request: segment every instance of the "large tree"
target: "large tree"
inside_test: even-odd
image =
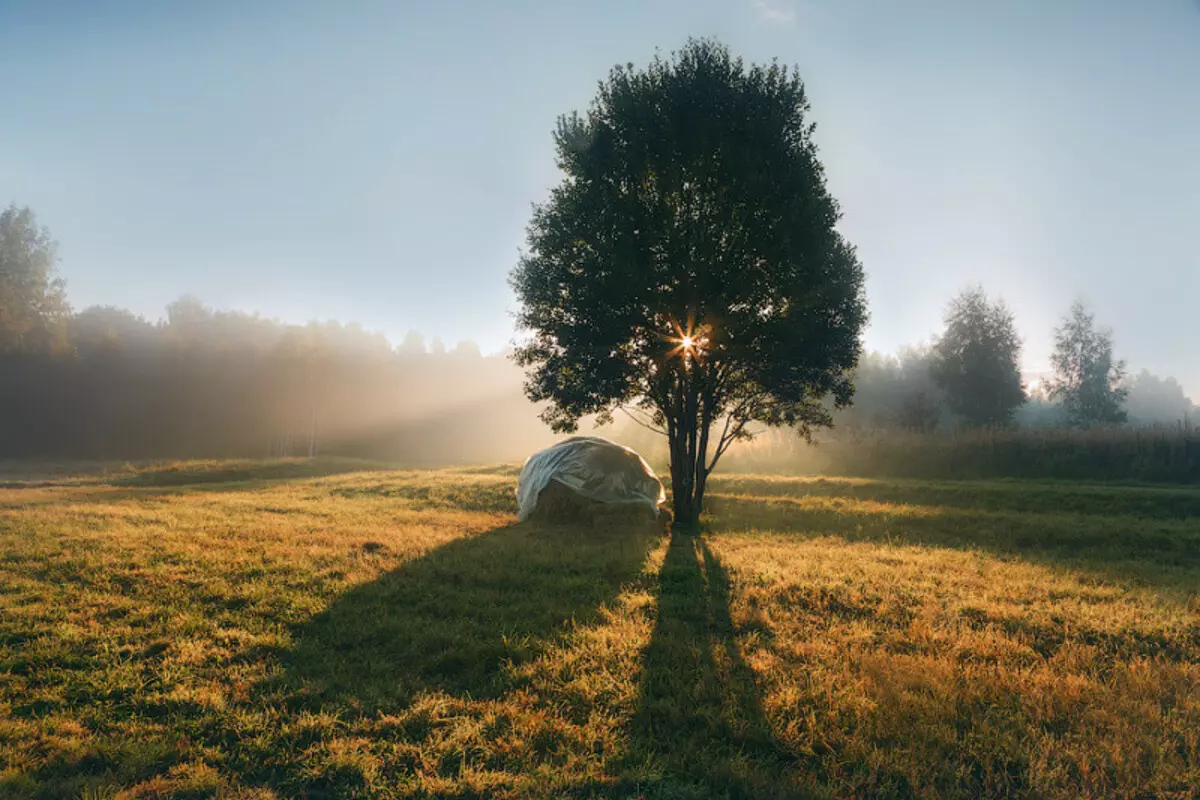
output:
[[[1093,315],[1081,301],[1075,301],[1067,317],[1055,331],[1055,350],[1051,358],[1054,375],[1049,386],[1049,396],[1061,402],[1069,424],[1079,427],[1123,424],[1127,416],[1123,406],[1129,390],[1124,387],[1125,367],[1124,361],[1114,361],[1111,330],[1096,328]]]
[[[935,345],[931,373],[938,386],[942,389],[948,407],[968,425],[975,427],[993,427],[1009,425],[1015,412],[1026,400],[1019,367],[1021,343],[1016,331],[1014,317],[1002,300],[991,302],[981,287],[970,287],[951,300],[945,315],[946,330]]]
[[[56,274],[57,246],[46,229],[39,226],[32,210],[11,205],[0,212],[0,353],[12,352],[39,353],[51,352],[64,348],[67,342],[67,323],[70,312],[65,296],[65,284]]]
[[[828,191],[813,139],[805,88],[796,70],[775,64],[746,66],[713,40],[691,40],[679,52],[636,70],[632,65],[614,67],[587,113],[560,117],[554,139],[563,180],[535,210],[528,231],[528,248],[510,278],[519,302],[518,325],[529,334],[514,353],[517,362],[528,369],[527,395],[550,404],[543,417],[557,432],[572,432],[585,414],[609,418],[619,409],[666,435],[669,447],[675,522],[694,524],[702,508],[706,479],[732,442],[748,436],[750,423],[794,426],[804,435],[832,423],[829,407],[849,405],[866,314],[862,268],[855,252],[835,228],[840,210]]]

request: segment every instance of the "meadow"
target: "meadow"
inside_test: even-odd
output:
[[[0,796],[7,798],[578,797],[704,798],[709,797],[1194,797],[1200,794],[1200,488],[1004,480],[950,481],[714,475],[708,516],[698,535],[634,529],[517,525],[513,467],[397,471],[359,461],[317,461],[201,462],[122,467],[0,467]]]

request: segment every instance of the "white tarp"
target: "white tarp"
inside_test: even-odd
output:
[[[647,462],[633,450],[601,437],[581,436],[567,439],[532,455],[525,462],[518,481],[517,492],[520,521],[528,518],[535,512],[539,494],[554,480],[586,498],[606,504],[644,505],[654,511],[666,499],[663,486]]]

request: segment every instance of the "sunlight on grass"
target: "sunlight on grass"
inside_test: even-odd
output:
[[[843,542],[827,538],[798,543],[781,536],[719,536],[712,543],[744,590],[734,599],[734,619],[770,634],[747,638],[747,657],[762,680],[764,703],[780,737],[794,753],[838,754],[838,760],[823,759],[822,780],[870,794],[921,793],[1004,796],[1029,792],[1107,795],[1122,786],[1180,792],[1195,777],[1200,700],[1195,611],[1182,602],[1161,598],[1153,587],[1134,591],[1072,572],[937,549]]]
[[[1071,484],[847,481],[730,476],[714,479],[712,513],[701,538],[630,530],[551,528],[515,524],[513,468],[383,472],[363,464],[214,462],[144,468],[82,479],[63,471],[0,495],[0,797],[298,796],[995,797],[1184,796],[1200,782],[1200,490],[1127,488],[1108,494]]]

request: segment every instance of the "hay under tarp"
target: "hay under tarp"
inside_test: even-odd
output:
[[[517,494],[520,520],[535,519],[557,522],[629,519],[660,522],[669,519],[669,512],[664,508],[665,494],[662,484],[648,464],[636,451],[601,437],[581,437],[567,439],[530,456],[523,467],[518,481]]]

